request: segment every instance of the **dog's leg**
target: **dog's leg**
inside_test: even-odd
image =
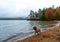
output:
[[[42,33],[41,32],[39,28],[38,30],[38,34]]]
[[[36,31],[35,34],[36,36]]]

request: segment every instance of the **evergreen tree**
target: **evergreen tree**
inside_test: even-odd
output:
[[[46,20],[45,13],[45,9],[43,9],[42,12],[41,20],[44,20],[42,21]]]
[[[42,10],[40,9],[38,10],[39,18],[41,19],[42,14]]]
[[[31,10],[30,13],[29,17],[30,15],[30,19],[34,19],[34,11]]]

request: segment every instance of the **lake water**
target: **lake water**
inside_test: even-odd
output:
[[[44,26],[51,24],[55,24],[55,25],[59,23],[56,21],[33,21],[21,20],[0,20],[0,42],[3,40],[4,40],[10,37],[19,33],[26,33],[33,32],[32,28],[33,26],[37,26],[41,28],[41,31],[43,31],[47,28]],[[49,27],[48,25],[47,27]]]

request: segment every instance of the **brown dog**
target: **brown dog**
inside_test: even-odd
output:
[[[35,30],[35,35],[41,33],[41,30],[35,26],[33,28],[34,32]]]

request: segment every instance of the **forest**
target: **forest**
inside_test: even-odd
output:
[[[37,10],[39,11],[35,11],[31,10],[29,16],[27,16],[31,19],[35,19],[42,20],[60,20],[60,7],[58,7],[54,8],[54,6],[52,7],[40,9]]]

